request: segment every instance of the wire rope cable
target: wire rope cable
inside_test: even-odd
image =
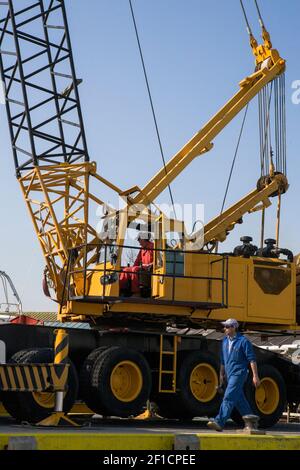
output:
[[[237,158],[241,140],[244,128],[247,115],[249,107],[249,103],[248,103],[245,109],[244,117],[243,118],[241,127],[237,143],[232,163],[227,183],[223,200],[220,214],[222,214],[224,210],[225,205],[229,189],[233,173],[234,168]]]
[[[132,3],[132,0],[129,0],[129,4],[133,23],[137,42],[141,61],[145,80],[153,118],[157,137],[161,155],[166,175],[168,174],[166,166],[166,162],[165,158],[161,139],[156,114],[152,97],[152,95],[148,78],[148,75],[144,59],[144,55],[142,49],[141,43],[134,11]],[[175,217],[176,219],[176,214],[173,195],[170,183],[168,187],[171,203],[172,204]]]
[[[271,157],[271,150],[272,146],[271,137],[270,114],[271,108],[271,103],[273,91],[273,81],[270,87],[268,86],[264,87],[262,91],[259,94],[259,120],[260,142],[261,173],[261,176],[266,176],[269,172],[269,160]]]
[[[241,7],[245,20],[247,28],[247,31],[249,35],[252,35],[252,31],[250,25],[245,8],[243,2],[243,0],[240,0],[240,3]]]
[[[264,23],[261,13],[257,0],[254,0],[254,1],[257,11],[259,19],[259,22],[262,27],[264,27]]]

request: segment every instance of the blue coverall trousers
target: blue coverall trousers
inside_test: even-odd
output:
[[[249,404],[244,394],[243,387],[245,382],[247,378],[247,373],[242,375],[233,375],[228,378],[227,386],[219,412],[215,420],[222,428],[224,427],[226,422],[231,416],[233,410],[235,407],[242,416],[249,414],[253,414]]]

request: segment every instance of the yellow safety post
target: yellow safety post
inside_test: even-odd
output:
[[[55,409],[52,415],[38,423],[39,426],[52,426],[65,425],[80,426],[64,414],[63,408],[64,390],[57,390],[55,393]],[[63,364],[68,362],[69,345],[67,332],[63,329],[58,329],[54,331],[56,338],[55,336],[54,353],[54,364]]]
[[[55,340],[54,349],[54,363],[57,364],[66,363],[68,362],[69,344],[68,339],[68,335],[64,329],[58,329],[54,331],[54,332],[56,336]]]

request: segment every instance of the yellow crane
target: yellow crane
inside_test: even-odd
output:
[[[262,30],[263,44],[259,45],[250,32],[250,42],[255,58],[255,71],[240,82],[239,90],[175,156],[141,189],[136,186],[126,191],[116,191],[128,201],[125,209],[107,217],[116,229],[114,240],[102,239],[78,246],[74,257],[74,250],[67,274],[70,295],[64,296],[68,300],[60,311],[62,319],[83,320],[90,316],[97,322],[112,314],[128,323],[128,315],[152,319],[154,313],[167,321],[174,317],[180,317],[180,321],[188,323],[224,319],[228,314],[228,308],[240,321],[265,324],[295,325],[294,291],[295,270],[293,265],[277,259],[266,263],[262,260],[231,257],[193,251],[193,238],[189,237],[183,223],[177,220],[170,220],[162,214],[156,219],[148,208],[155,200],[195,157],[203,155],[213,147],[212,141],[224,128],[267,84],[277,79],[285,70],[285,62],[272,46],[269,35],[263,25]],[[120,298],[118,277],[122,272],[122,255],[128,227],[138,218],[148,219],[155,234],[153,272],[148,281],[149,293],[142,299],[134,297]],[[228,233],[246,213],[264,209],[270,205],[270,196],[283,194],[289,187],[285,174],[275,172],[272,160],[268,174],[261,178],[257,188],[219,216],[205,225],[203,246],[224,241]],[[253,278],[262,272],[264,276],[267,269],[270,276],[282,276],[290,279],[289,285],[282,284],[282,292],[274,297],[266,296],[264,291]],[[167,234],[176,232],[181,242],[181,252],[166,250]],[[102,254],[102,261],[95,265],[95,252]],[[115,250],[112,263],[109,252]],[[230,283],[230,279],[235,279],[234,286]],[[258,300],[252,305],[252,297]],[[241,283],[236,290],[236,282]]]
[[[279,208],[281,195],[289,188],[283,165],[274,164],[272,155],[266,152],[264,134],[261,139],[263,150],[262,173],[256,188],[205,225],[202,231],[188,234],[182,221],[166,217],[155,205],[155,199],[195,158],[209,152],[217,136],[249,102],[259,95],[263,133],[268,133],[269,118],[266,114],[266,95],[260,95],[272,83],[278,98],[282,85],[281,78],[285,70],[285,61],[273,46],[265,26],[261,20],[263,42],[259,45],[248,26],[251,47],[255,58],[255,70],[240,81],[237,92],[142,189],[136,186],[124,191],[97,173],[96,164],[89,159],[78,89],[81,82],[76,75],[64,0],[39,0],[22,7],[14,0],[1,4],[0,37],[0,70],[5,89],[6,105],[16,174],[46,262],[46,278],[45,291],[59,303],[58,320],[86,322],[96,328],[87,330],[69,327],[71,365],[64,411],[70,410],[76,397],[79,379],[80,398],[96,413],[125,417],[139,414],[149,399],[157,401],[163,415],[176,418],[213,415],[219,405],[217,356],[220,343],[201,336],[191,337],[168,331],[167,326],[214,326],[230,315],[238,319],[243,326],[261,330],[296,330],[296,266],[289,251],[278,247],[278,238],[257,250],[248,238],[230,254],[213,252],[245,214],[268,208],[271,197],[278,196]],[[257,351],[258,358],[264,360],[259,372],[263,385],[257,393],[248,387],[248,395],[264,426],[270,426],[280,418],[287,399],[291,404],[298,400],[298,367],[266,352]],[[25,325],[16,330],[17,325],[0,328],[0,337],[8,346],[12,361],[19,363],[51,362],[52,332],[47,326],[37,330]],[[127,231],[140,228],[154,234],[154,245],[147,249],[154,255],[147,270],[136,269],[140,291],[138,295],[124,294],[120,288],[120,279],[124,272]],[[55,407],[52,393],[19,393],[7,395],[3,402],[11,414],[18,419],[35,422],[47,417]],[[115,211],[100,197],[103,187],[126,200],[125,208]],[[102,206],[105,213],[103,233],[99,235],[91,222],[90,214],[95,206]]]

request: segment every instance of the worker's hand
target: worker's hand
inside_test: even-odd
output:
[[[258,376],[253,376],[253,386],[254,384],[255,388],[258,388],[260,386],[261,382]]]
[[[224,391],[225,387],[224,388],[225,382],[225,375],[222,375],[222,373],[219,377],[219,383],[218,387],[216,387],[217,392],[221,395],[224,395]]]

